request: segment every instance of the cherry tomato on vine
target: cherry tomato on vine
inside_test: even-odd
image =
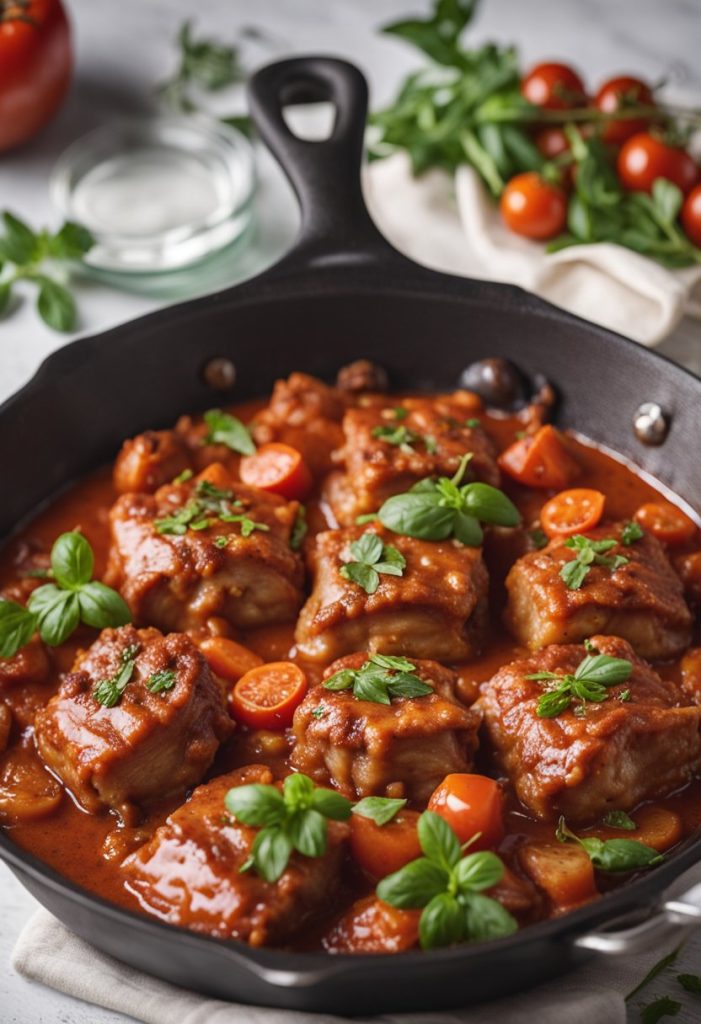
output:
[[[65,96],[71,78],[72,58],[69,23],[60,0],[0,0],[0,152],[22,143],[31,137],[52,117]]]
[[[536,240],[544,240],[554,237],[564,229],[567,217],[567,199],[562,189],[546,181],[536,172],[526,172],[513,177],[505,187],[500,200],[500,207],[503,219],[510,230],[517,234]]]
[[[553,159],[570,149],[569,142],[562,128],[556,127],[547,127],[540,130],[535,137],[535,144],[541,154],[547,159]]]
[[[685,232],[694,245],[701,247],[701,184],[695,186],[687,196],[684,203],[681,214],[681,220]]]
[[[626,189],[651,192],[654,181],[659,178],[663,178],[675,184],[686,194],[691,190],[698,178],[698,170],[692,157],[683,149],[670,146],[651,135],[643,132],[635,135],[624,143],[618,156],[617,167],[619,177]]]
[[[611,114],[622,108],[633,106],[655,106],[653,94],[649,86],[641,80],[633,77],[621,76],[606,81],[600,88],[594,100],[595,106],[603,113]],[[602,137],[606,143],[622,143],[633,136],[645,130],[649,119],[637,118],[624,119],[606,122],[603,127]]]
[[[579,76],[569,65],[558,63],[541,63],[534,67],[521,81],[521,93],[530,103],[546,109],[561,110],[581,106],[586,100],[585,86]]]

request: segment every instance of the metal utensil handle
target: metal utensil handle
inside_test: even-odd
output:
[[[360,173],[368,98],[367,82],[359,69],[345,61],[329,57],[313,56],[286,60],[264,67],[250,79],[248,91],[251,113],[262,137],[282,167],[293,187],[301,206],[302,224],[299,238],[289,258],[307,263],[323,261],[324,257],[351,261],[384,259],[403,260],[378,231],[368,213],[361,190]],[[283,115],[284,105],[330,100],[335,106],[335,118],[330,137],[320,140],[301,139],[290,130]]]
[[[665,943],[669,940],[681,939],[686,932],[692,928],[701,926],[701,884],[698,884],[677,899],[664,902],[652,916],[641,923],[624,929],[593,932],[575,939],[575,944],[581,948],[608,954],[631,954],[646,950],[655,944]]]

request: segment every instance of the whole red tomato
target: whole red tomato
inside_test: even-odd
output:
[[[617,167],[619,177],[624,186],[630,190],[650,192],[654,181],[659,178],[664,178],[678,186],[684,194],[688,193],[697,181],[698,170],[692,157],[683,149],[670,146],[648,133],[638,133],[624,143],[618,156]]]
[[[647,84],[638,78],[622,76],[607,81],[601,86],[594,100],[595,105],[601,112],[609,114],[616,112],[619,108],[633,105],[654,106],[654,98],[651,90]],[[607,122],[604,126],[602,136],[605,142],[619,144],[624,142],[632,136],[645,130],[648,122],[646,119],[633,118]]]
[[[570,145],[566,135],[562,128],[553,126],[541,129],[537,134],[534,141],[539,151],[546,159],[551,160],[569,150]]]
[[[514,177],[507,183],[501,197],[500,206],[502,216],[507,226],[515,233],[536,240],[543,240],[551,238],[560,233],[565,227],[567,216],[567,201],[565,193],[558,187],[547,182],[536,172],[525,172]]]
[[[70,27],[60,0],[0,0],[0,151],[6,150],[30,138],[52,117],[63,99],[69,85],[72,66]]]
[[[696,246],[701,247],[701,184],[693,188],[686,198],[681,213],[681,219],[684,230],[688,237]]]
[[[531,103],[537,106],[553,110],[562,110],[582,105],[587,100],[584,85],[578,74],[566,64],[554,63],[543,63],[534,67],[521,81],[521,93]]]

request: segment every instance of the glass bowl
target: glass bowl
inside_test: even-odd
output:
[[[52,174],[50,186],[53,201],[66,219],[76,221],[90,230],[96,243],[83,259],[87,267],[112,273],[160,274],[192,265],[239,239],[250,223],[256,179],[253,151],[247,139],[236,129],[200,115],[174,116],[156,115],[112,121],[77,140],[61,155]]]

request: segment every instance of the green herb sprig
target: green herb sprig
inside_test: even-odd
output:
[[[610,828],[626,831],[635,831],[638,827],[633,820],[626,812],[614,810],[609,812],[603,817],[603,824]]]
[[[240,524],[241,534],[244,538],[249,537],[255,530],[267,532],[271,529],[267,524],[254,521],[244,512],[239,511],[242,505],[241,501],[234,498],[233,491],[216,487],[204,479],[197,483],[193,497],[188,500],[185,505],[172,511],[169,515],[155,520],[154,527],[159,534],[182,536],[190,530],[197,532],[210,528],[217,522]],[[230,539],[226,536],[217,536],[214,541],[215,547],[224,548]]]
[[[94,239],[88,230],[73,222],[66,222],[55,234],[43,229],[36,232],[23,221],[8,211],[2,213],[2,233],[0,237],[0,316],[9,309],[16,284],[25,281],[37,286],[37,311],[46,324],[53,329],[62,332],[72,331],[76,327],[77,312],[74,299],[69,289],[51,271],[51,267],[72,261],[80,261],[93,246]]]
[[[449,825],[437,814],[427,811],[420,816],[417,829],[419,842],[424,855],[383,879],[376,888],[377,896],[390,905],[401,909],[422,908],[419,924],[420,945],[425,949],[449,946],[465,941],[484,941],[512,934],[518,927],[514,917],[498,902],[483,893],[497,884],[503,876],[504,866],[498,855],[488,851],[467,854]]]
[[[174,670],[161,670],[151,674],[145,684],[147,689],[152,693],[156,694],[170,691],[176,685],[176,674]]]
[[[644,532],[641,526],[636,521],[632,520],[625,523],[622,529],[621,536],[621,543],[625,546],[630,546],[637,541],[643,538]]]
[[[360,538],[350,544],[350,553],[353,559],[344,563],[338,571],[346,579],[357,584],[369,595],[376,593],[380,583],[380,575],[387,575],[401,577],[406,566],[406,559],[394,546],[384,544],[381,538],[371,531],[366,531]]]
[[[385,527],[396,533],[425,540],[443,540],[453,537],[467,546],[479,546],[483,539],[482,522],[514,528],[520,521],[520,514],[508,497],[501,491],[485,483],[477,482],[460,485],[472,455],[468,452],[462,459],[454,477],[427,478],[419,482],[407,492],[390,497],[379,509],[378,518]]]
[[[251,455],[255,453],[256,446],[247,427],[236,417],[219,409],[212,409],[205,412],[203,417],[208,430],[204,440],[204,444],[223,444],[231,450],[242,455]]]
[[[140,648],[140,644],[133,644],[124,649],[121,655],[121,662],[120,667],[112,677],[102,679],[96,685],[93,691],[93,696],[96,702],[107,708],[113,708],[118,704],[127,686],[131,680],[136,665],[136,661]]]
[[[86,538],[78,532],[68,532],[59,536],[52,547],[51,558],[51,571],[54,582],[39,587],[30,595],[26,608],[16,602],[0,600],[0,658],[10,658],[22,647],[26,645],[37,630],[43,642],[51,646],[60,646],[74,631],[80,622],[98,629],[121,626],[131,622],[131,615],[128,607],[119,593],[101,582],[92,579],[94,564],[92,548]]]
[[[542,718],[554,718],[567,709],[575,702],[582,708],[587,702],[602,702],[608,699],[608,688],[623,683],[630,677],[633,667],[631,661],[600,654],[588,654],[579,664],[574,674],[559,675],[555,673],[546,671],[529,674],[526,679],[549,684],[547,692],[541,695],[538,701],[536,715]]]
[[[372,653],[366,662],[358,669],[341,669],[323,683],[323,687],[334,692],[350,690],[356,699],[390,705],[392,698],[414,698],[429,695],[434,689],[414,674],[416,666],[405,658]]]
[[[574,558],[563,565],[559,575],[569,590],[579,590],[594,564],[614,571],[630,562],[627,557],[620,555],[610,557],[604,554],[617,545],[618,541],[611,538],[602,539],[597,541],[589,539],[583,535],[577,534],[565,540],[563,545],[576,551]]]
[[[585,851],[596,868],[611,873],[632,871],[655,866],[663,861],[663,855],[656,850],[636,840],[628,839],[619,839],[603,840],[596,837],[580,837],[568,828],[564,817],[560,817],[556,831],[556,838],[563,843],[572,841],[578,843]]]
[[[379,826],[387,825],[406,805],[408,800],[399,798],[388,798],[372,796],[361,799],[353,806],[352,813],[369,819]]]

